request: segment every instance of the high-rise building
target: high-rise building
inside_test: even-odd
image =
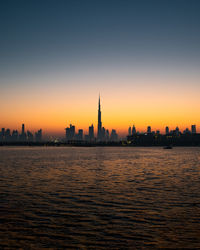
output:
[[[22,128],[20,137],[20,141],[25,142],[27,138],[26,139],[25,126],[26,125],[22,124]]]
[[[101,133],[101,141],[105,141],[106,133],[106,129],[103,127],[102,126]]]
[[[183,132],[183,134],[187,134],[187,135],[191,133],[191,132],[187,127]]]
[[[180,135],[180,132],[178,126],[177,126],[175,130],[175,135],[178,136]]]
[[[4,137],[5,135],[5,128],[2,128],[1,132]]]
[[[26,125],[22,124],[22,136],[25,132],[25,126]]]
[[[66,133],[66,140],[67,142],[70,138],[70,128],[68,126],[66,129],[65,127]]]
[[[112,129],[110,139],[110,141],[114,142],[118,141],[118,136],[116,132],[116,130]]]
[[[17,137],[19,137],[18,132],[17,130],[13,130],[12,135],[12,140],[13,142],[17,142],[19,138]]]
[[[33,142],[33,134],[29,131],[27,131],[27,141],[29,142]]]
[[[35,134],[35,141],[37,142],[41,142],[42,140],[42,129],[38,130]]]
[[[101,115],[101,111],[100,98],[100,94],[99,96],[98,111],[98,121],[97,136],[97,140],[100,141],[102,140],[102,126]]]
[[[70,135],[72,139],[74,139],[75,133],[75,126],[70,124],[70,132],[71,134]]]
[[[151,126],[148,126],[147,129],[147,134],[151,134]]]
[[[196,134],[196,125],[191,125],[191,130],[192,134]]]
[[[110,130],[106,129],[105,136],[105,140],[108,141],[109,141],[110,137],[109,135],[109,131]]]
[[[11,140],[11,136],[10,129],[6,129],[5,134],[5,141],[7,141],[7,142]]]
[[[83,129],[79,129],[78,132],[77,137],[76,137],[78,141],[82,141],[83,139]]]
[[[128,130],[128,136],[131,136],[131,127],[129,127]]]
[[[89,125],[89,138],[90,142],[92,140],[94,140],[94,128],[93,123],[90,127]]]
[[[165,134],[168,135],[169,133],[169,127],[167,125],[165,129]]]
[[[0,134],[0,141],[3,142],[5,138],[5,128],[2,128]]]
[[[132,135],[135,135],[136,134],[136,130],[135,125],[133,125],[132,130]]]
[[[76,139],[75,138],[75,125],[74,127],[71,123],[69,128],[68,126],[65,130],[66,130],[66,140],[68,141]]]

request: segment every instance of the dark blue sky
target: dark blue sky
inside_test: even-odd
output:
[[[172,60],[179,61],[190,60],[194,63],[199,63],[200,41],[200,1],[191,0],[133,1],[112,0],[102,1],[76,1],[78,0],[68,1],[57,0],[39,1],[8,1],[0,2],[0,28],[1,32],[0,47],[0,70],[1,74],[27,71],[52,68],[65,64],[87,63],[93,65],[96,63],[103,63],[111,61],[124,60],[132,61],[137,60],[150,61],[163,60]]]
[[[97,117],[97,105],[99,91],[102,98],[102,120],[106,128],[116,128],[127,133],[127,127],[134,123],[139,129],[143,130],[150,124],[156,129],[162,129],[166,125],[174,127],[178,125],[183,128],[192,124],[200,124],[199,110],[200,106],[199,94],[200,88],[200,0],[130,0],[93,0],[89,1],[85,0],[32,0],[5,0],[0,2],[0,106],[4,112],[1,115],[0,126],[16,128],[19,124],[24,123],[34,129],[42,128],[52,134],[54,130],[64,134],[63,129],[71,122],[81,128],[88,129],[88,123],[96,123]]]

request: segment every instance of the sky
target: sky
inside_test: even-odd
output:
[[[71,123],[75,125],[77,129],[83,128],[86,134],[89,125],[94,124],[96,131],[97,121],[98,97],[100,92],[101,97],[103,126],[109,129],[115,129],[122,136],[127,134],[128,127],[134,124],[139,131],[146,131],[146,126],[151,125],[153,130],[159,129],[162,133],[165,127],[185,129],[193,124],[197,124],[197,129],[200,133],[200,94],[200,31],[200,0],[140,0],[136,1],[122,0],[73,0],[13,1],[9,0],[0,2],[0,102],[1,112],[0,127],[15,129],[20,129],[23,122],[30,131],[35,131],[42,128],[45,135],[61,136],[65,133],[64,129]]]

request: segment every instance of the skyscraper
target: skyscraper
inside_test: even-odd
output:
[[[17,142],[19,138],[19,135],[17,130],[13,130],[12,135],[12,140],[13,142]]]
[[[103,127],[102,126],[101,133],[101,141],[105,141],[106,129]]]
[[[109,131],[110,130],[106,129],[105,140],[108,141],[109,141],[110,137],[109,139]]]
[[[76,139],[79,141],[82,141],[83,139],[83,129],[79,129],[78,132],[77,137],[76,135]]]
[[[133,125],[132,130],[132,135],[135,135],[136,134],[136,130],[135,125]]]
[[[90,142],[92,140],[94,140],[94,128],[93,123],[89,128],[89,138]]]
[[[151,126],[148,126],[147,129],[147,134],[151,134]]]
[[[118,136],[115,129],[112,129],[111,136],[110,137],[110,141],[114,142],[118,141]]]
[[[68,127],[64,130],[66,130],[66,139],[67,141],[74,140],[75,136],[75,126],[71,124],[70,123],[70,127]]]
[[[41,142],[42,140],[42,129],[38,130],[35,134],[35,141],[37,142]]]
[[[131,127],[129,127],[128,130],[128,135],[131,136]]]
[[[6,129],[5,134],[5,141],[7,141],[7,142],[11,140],[11,136],[10,129]]]
[[[191,125],[191,130],[192,134],[196,134],[196,125]]]
[[[25,126],[26,125],[22,124],[22,136],[25,132]]]
[[[98,123],[97,134],[97,138],[100,142],[102,139],[102,129],[101,114],[101,109],[100,100],[100,96],[99,94],[99,98],[98,111]]]
[[[176,135],[179,136],[180,132],[178,127],[176,127],[175,132]]]
[[[29,131],[27,131],[27,141],[29,142],[33,142],[33,134]]]
[[[27,138],[26,139],[25,126],[26,125],[22,124],[22,128],[21,132],[20,139],[22,142],[25,142]]]

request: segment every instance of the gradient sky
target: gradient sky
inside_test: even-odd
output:
[[[87,131],[89,124],[97,125],[97,112],[98,96],[100,91],[102,102],[102,121],[104,126],[109,129],[114,128],[122,135],[127,133],[128,126],[133,124],[141,131],[145,131],[147,125],[151,125],[153,129],[160,129],[162,132],[167,124],[172,130],[178,125],[182,130],[194,123],[197,127],[200,132],[200,69],[200,0],[161,0],[134,1],[124,0],[90,1],[76,0],[10,1],[0,1],[0,98],[1,116],[0,127],[20,128],[22,123],[26,123],[26,128],[33,131],[42,128],[45,134],[52,135],[64,135],[64,128],[71,123]]]

